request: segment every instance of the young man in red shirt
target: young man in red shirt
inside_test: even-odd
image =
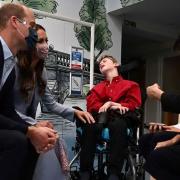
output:
[[[99,134],[99,129],[98,118],[100,113],[107,112],[111,109],[119,110],[120,114],[115,113],[111,113],[111,118],[108,118],[105,126],[109,128],[110,137],[109,148],[110,146],[109,162],[107,171],[109,176],[107,180],[118,180],[121,172],[128,143],[127,140],[127,128],[133,124],[132,119],[127,118],[125,115],[126,114],[133,111],[141,106],[141,94],[140,89],[138,84],[132,81],[124,80],[118,72],[119,63],[115,58],[111,56],[106,55],[101,57],[99,61],[99,68],[101,72],[105,77],[105,80],[96,85],[92,88],[88,94],[87,99],[87,111],[91,113],[96,119],[96,124],[85,124],[83,127],[82,144],[82,148],[80,156],[80,162],[81,180],[86,180],[90,179],[91,173],[93,167],[94,155]]]

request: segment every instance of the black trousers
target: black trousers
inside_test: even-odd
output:
[[[28,180],[32,179],[33,174],[35,166],[35,163],[37,159],[37,154],[34,149],[33,147],[27,138],[23,133],[13,130],[0,130],[0,179],[3,180]]]
[[[147,171],[154,177],[158,180],[169,180],[171,179],[176,180],[180,180],[180,173],[179,169],[180,165],[180,143],[169,147],[160,148],[155,150],[154,149],[157,143],[158,142],[165,141],[170,139],[179,133],[173,132],[159,132],[157,133],[153,133],[147,134],[141,137],[139,143],[140,150],[143,156],[145,157],[146,161],[144,168]]]
[[[126,119],[117,117],[112,120],[108,120],[107,127],[109,128],[110,138],[110,151],[109,158],[108,173],[111,174],[111,173],[119,175],[121,171],[126,153],[128,143],[127,132],[127,123]],[[101,128],[99,128],[99,124],[85,124],[83,127],[82,143],[80,157],[80,168],[81,172],[89,171],[90,172],[92,170],[93,166],[94,157],[96,148],[96,144],[98,140],[101,133]]]

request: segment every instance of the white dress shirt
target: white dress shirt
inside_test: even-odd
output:
[[[1,90],[6,80],[11,72],[15,65],[15,58],[14,58],[12,53],[6,43],[0,35],[0,42],[1,40],[4,56],[4,63],[2,76],[0,84],[0,90]]]

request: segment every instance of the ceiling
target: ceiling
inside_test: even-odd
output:
[[[125,18],[130,19],[136,21],[145,21],[151,23],[160,24],[164,26],[169,26],[180,29],[180,1],[178,0],[145,0],[138,3],[119,9],[115,11],[111,12],[112,14],[121,15],[125,16]]]
[[[138,3],[110,12],[110,14],[123,17],[123,19],[128,20],[129,23],[124,23],[123,28],[122,43],[124,47],[137,47],[138,45],[147,44],[156,44],[169,41],[174,41],[177,37],[178,34],[180,34],[180,0],[145,0]],[[142,24],[146,24],[146,29],[142,28]],[[160,26],[162,30],[161,32],[160,28],[156,33],[156,31]],[[150,31],[151,27],[154,31]],[[147,28],[150,27],[149,29]]]

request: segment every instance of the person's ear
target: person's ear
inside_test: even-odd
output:
[[[119,67],[120,65],[120,63],[115,63],[115,67]]]
[[[11,16],[9,21],[12,27],[13,26],[16,30],[17,28],[17,20],[16,16]]]

